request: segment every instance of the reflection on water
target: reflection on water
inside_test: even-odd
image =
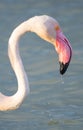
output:
[[[29,77],[31,92],[22,105],[18,110],[5,112],[0,112],[0,126],[1,130],[6,130],[4,129],[13,130],[28,130],[26,129],[33,130],[59,130],[57,129],[66,130],[73,130],[75,127],[75,130],[82,130],[83,126],[83,88],[82,86],[83,82],[82,77],[83,71],[82,73],[83,67],[83,58],[82,60],[83,50],[82,37],[83,31],[82,27],[83,23],[83,0],[67,1],[66,0],[60,1],[61,0],[42,1],[38,0],[36,2],[32,0],[29,1],[25,0],[6,0],[8,1],[2,0],[4,1],[0,1],[0,12],[1,16],[0,36],[0,71],[1,75],[0,80],[0,91],[6,94],[10,95],[15,93],[17,89],[17,84],[16,79],[9,62],[7,54],[7,42],[10,35],[13,29],[21,22],[35,15],[46,14],[50,15],[58,20],[65,34],[71,42],[73,50],[73,57],[70,65],[68,70],[65,75],[61,77],[58,70],[59,70],[58,58],[52,45],[51,45],[39,38],[34,34],[29,33],[22,37],[21,41],[20,46],[21,53],[25,69]]]

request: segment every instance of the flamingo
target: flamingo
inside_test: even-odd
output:
[[[24,67],[20,56],[19,49],[19,40],[23,34],[24,35],[27,32],[32,32],[36,33],[39,37],[47,41],[52,44],[55,48],[59,56],[60,70],[60,74],[62,74],[63,75],[66,71],[69,65],[71,59],[72,53],[72,49],[70,43],[63,33],[58,22],[53,18],[49,16],[45,15],[40,15],[42,16],[35,16],[25,21],[15,28],[11,35],[9,39],[8,46],[8,54],[11,65],[15,73],[17,80],[18,85],[18,89],[16,93],[15,94],[11,96],[7,96],[1,93],[0,94],[0,111],[4,111],[17,109],[22,103],[25,98],[30,92],[29,83],[27,75],[24,69]]]

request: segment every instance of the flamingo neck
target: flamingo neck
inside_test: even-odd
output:
[[[24,67],[20,56],[19,49],[19,40],[22,35],[27,32],[26,28],[30,27],[26,25],[26,22],[25,22],[21,24],[13,31],[13,32],[10,37],[8,47],[8,53],[10,61],[11,64],[16,76],[18,84],[18,89],[17,91],[14,95],[10,96],[6,96],[1,93],[0,94],[0,110],[3,111],[17,109],[22,103],[24,99],[29,92],[30,91],[29,89],[29,85],[28,78],[24,69]]]
[[[20,37],[27,32],[26,28],[27,28],[30,26],[26,27],[26,22],[25,22],[21,24],[13,31],[13,32],[9,40],[8,51],[9,58],[13,69],[16,75],[18,83],[18,90],[15,95],[14,95],[10,97],[8,98],[10,98],[14,101],[16,102],[13,102],[13,105],[17,107],[16,108],[19,107],[19,106],[22,102],[27,94],[28,94],[30,90],[29,89],[29,85],[28,78],[24,69],[24,67],[20,56],[19,49],[19,43],[18,45]],[[13,108],[15,109],[15,107]]]

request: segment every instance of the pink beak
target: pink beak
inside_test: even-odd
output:
[[[60,75],[61,73],[63,75],[66,71],[68,67],[71,60],[72,54],[72,49],[68,40],[64,35],[62,32],[63,31],[57,31],[56,36],[56,45],[55,43],[56,50],[59,55],[60,71]]]

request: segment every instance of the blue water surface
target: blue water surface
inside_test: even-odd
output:
[[[0,91],[7,95],[13,95],[17,90],[17,83],[16,78],[12,69],[9,61],[7,52],[8,44],[8,39],[14,28],[24,21],[35,15],[41,15],[46,14],[51,16],[55,18],[60,24],[64,33],[67,37],[71,43],[73,51],[73,55],[71,63],[65,75],[62,78],[59,73],[59,67],[58,58],[55,50],[52,45],[41,39],[33,33],[27,33],[20,41],[20,50],[25,69],[27,73],[29,80],[31,92],[29,96],[25,100],[20,108],[14,111],[0,112],[0,130],[58,130],[83,130],[83,76],[82,78],[83,72],[83,15],[83,1],[81,0],[23,0],[1,0],[0,3],[0,76]]]

